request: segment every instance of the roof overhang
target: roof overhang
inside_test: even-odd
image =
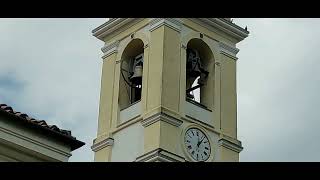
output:
[[[220,30],[239,41],[241,41],[247,37],[248,37],[249,33],[250,32],[246,30],[239,26],[224,18],[192,18],[191,20],[195,21],[196,20],[203,22],[206,26],[207,25],[211,28],[215,28]]]
[[[30,128],[30,130],[33,130],[41,134],[48,136],[50,136],[69,145],[71,149],[71,151],[75,150],[81,147],[86,144],[83,142],[78,140],[74,137],[63,134],[56,131],[37,124],[28,122],[26,119],[8,112],[2,109],[0,109],[0,114],[4,115],[5,116],[13,122],[17,123],[21,123],[26,127]]]
[[[201,23],[209,28],[215,28],[220,30],[224,32],[230,36],[240,41],[247,37],[249,33],[250,32],[246,30],[228,20],[224,18],[187,18],[195,22]],[[108,21],[93,30],[92,32],[95,37],[103,41],[104,37],[108,36],[109,35],[115,31],[128,24],[138,20],[142,20],[142,18],[110,18]]]
[[[108,36],[109,35],[120,28],[124,26],[137,20],[142,18],[110,18],[108,21],[94,29],[92,32],[95,37],[103,41],[104,37]]]

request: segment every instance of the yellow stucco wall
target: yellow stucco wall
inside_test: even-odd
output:
[[[168,27],[164,27],[163,42],[163,65],[162,82],[159,83],[162,84],[161,102],[161,106],[166,108],[174,112],[175,114],[179,114],[180,89],[180,84],[179,86],[180,78],[180,51],[181,47],[180,40],[180,34],[176,31]]]
[[[172,125],[165,122],[161,122],[160,133],[160,142],[159,147],[166,150],[181,156],[183,156],[183,155],[180,150],[181,143],[176,143],[181,141],[181,133],[182,129],[178,127],[172,126]]]
[[[160,142],[160,134],[161,124],[159,121],[149,126],[144,128],[144,148],[145,148],[144,152],[146,153],[155,149],[159,148]]]
[[[103,60],[102,74],[101,83],[100,104],[99,109],[98,133],[98,137],[106,133],[109,133],[111,125],[112,113],[112,106],[114,105],[113,100],[113,92],[114,78],[115,62],[116,54],[112,54],[112,55],[108,57]]]
[[[148,82],[147,93],[147,107],[146,111],[149,112],[161,106],[162,79],[163,67],[163,58],[164,54],[163,49],[163,43],[164,27],[161,27],[151,32],[150,33],[150,45],[148,69],[148,76],[146,77]]]
[[[94,157],[94,161],[97,162],[109,162],[111,158],[111,151],[112,147],[111,146],[107,146],[109,147],[106,147],[96,152]]]
[[[236,61],[226,56],[222,55],[221,60],[221,65],[222,69],[221,74],[221,128],[223,132],[230,136],[234,138],[237,138],[237,124],[236,119],[237,121],[236,113],[237,109],[236,104],[237,104],[236,95]]]
[[[221,154],[220,161],[225,162],[238,162],[239,160],[239,153],[236,152],[227,148],[223,147],[221,147]]]

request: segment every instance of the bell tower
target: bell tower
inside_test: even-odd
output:
[[[210,162],[215,161],[239,161],[239,154],[243,148],[237,136],[236,62],[238,50],[236,44],[246,38],[249,32],[233,23],[227,18],[113,18],[93,30],[93,36],[106,43],[102,49],[103,57],[98,127],[97,137],[93,142],[92,149],[95,153],[94,161],[127,161],[131,162],[136,161],[148,162],[153,161],[178,161],[182,162],[189,161],[193,162],[202,161]]]

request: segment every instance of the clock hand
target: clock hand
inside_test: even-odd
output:
[[[200,141],[199,142],[199,138],[198,136],[198,141],[197,146],[200,147],[198,146],[202,143],[203,139]]]
[[[197,147],[199,148],[200,143],[199,139],[199,135],[198,138]]]
[[[204,139],[204,136],[200,142],[200,145]]]
[[[197,147],[199,148],[200,145],[204,139],[204,135],[201,141],[198,140]]]

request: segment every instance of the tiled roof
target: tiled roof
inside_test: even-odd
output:
[[[27,122],[47,128],[57,132],[71,137],[74,138],[71,134],[71,131],[67,130],[64,130],[59,128],[55,125],[48,125],[45,120],[38,120],[28,116],[27,114],[15,111],[14,111],[12,107],[5,104],[0,104],[0,109],[1,109],[16,116],[20,117],[27,121]]]
[[[58,128],[56,125],[48,125],[45,120],[38,120],[34,118],[28,116],[27,114],[19,112],[13,110],[13,108],[5,104],[0,104],[0,113],[2,112],[6,114],[10,115],[16,119],[24,122],[34,126],[34,127],[39,128],[48,132],[60,139],[64,142],[70,145],[72,151],[84,145],[85,145],[85,143],[76,139],[73,135],[72,137],[71,131]]]

